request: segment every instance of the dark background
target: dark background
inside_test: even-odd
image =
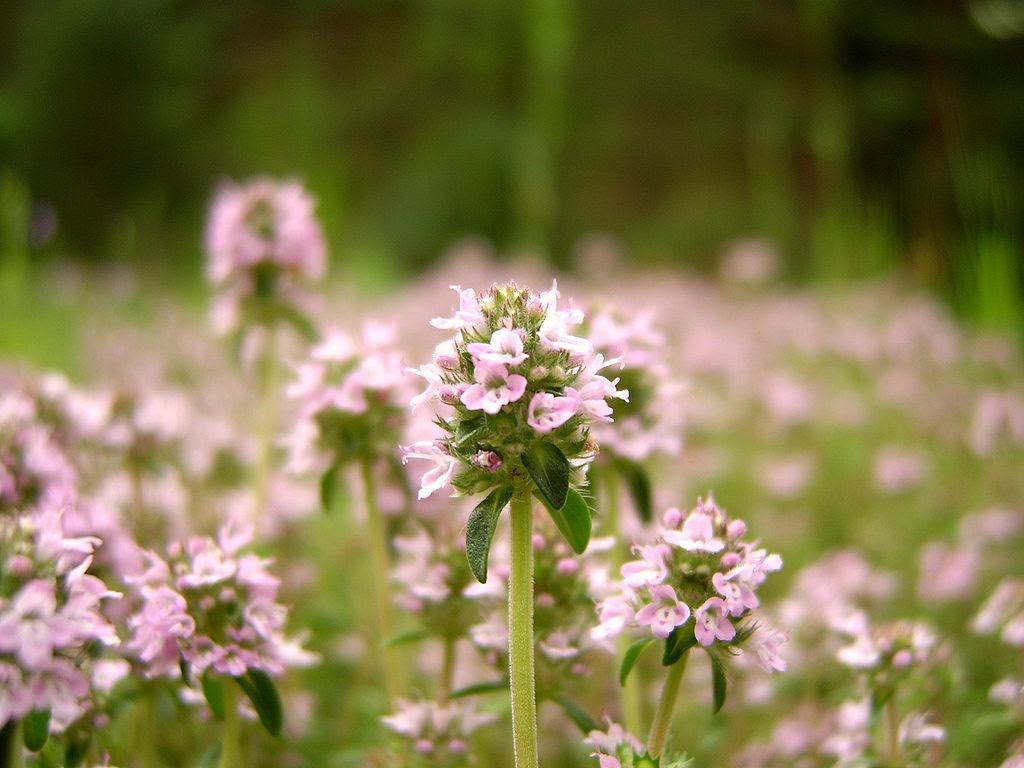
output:
[[[581,236],[612,233],[638,262],[679,262],[707,269],[730,238],[755,235],[771,238],[783,253],[787,275],[796,279],[864,276],[896,267],[919,282],[955,294],[985,293],[979,283],[1008,284],[1019,299],[1024,133],[1024,2],[1017,0],[614,2],[607,0],[488,0],[228,2],[157,0],[37,0],[5,4],[0,16],[0,158],[9,200],[19,189],[32,203],[34,255],[58,252],[73,259],[169,265],[191,274],[199,264],[203,211],[219,179],[265,174],[300,177],[317,195],[336,263],[368,258],[397,280],[422,268],[464,234],[482,235],[506,253],[529,248],[566,267]]]

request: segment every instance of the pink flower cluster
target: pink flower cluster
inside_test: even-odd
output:
[[[208,669],[225,676],[240,676],[252,667],[279,676],[286,667],[310,664],[313,659],[299,644],[283,635],[287,609],[276,601],[279,581],[266,570],[270,561],[240,550],[251,541],[252,529],[228,523],[220,530],[217,541],[204,537],[193,537],[184,544],[172,543],[166,561],[151,551],[146,553],[148,568],[132,580],[142,600],[140,609],[128,620],[132,635],[126,650],[147,665],[147,675],[177,677],[182,660],[199,674]]]
[[[587,334],[596,351],[607,359],[621,361],[620,382],[629,392],[629,401],[620,400],[614,403],[615,418],[614,425],[604,421],[594,424],[594,435],[604,451],[634,461],[641,461],[654,454],[676,455],[681,451],[684,410],[681,405],[683,386],[673,378],[666,363],[664,336],[654,327],[652,312],[641,311],[629,316],[606,310],[594,315]]]
[[[59,509],[44,508],[13,517],[0,518],[0,728],[10,720],[18,721],[34,710],[50,711],[50,730],[61,732],[88,711],[94,685],[81,662],[89,645],[115,646],[120,643],[114,628],[101,612],[102,601],[120,596],[109,590],[100,579],[88,573],[99,540],[93,537],[66,537]]]
[[[35,403],[24,393],[16,391],[0,395],[0,513],[9,513],[38,505],[47,506],[64,504],[74,498],[77,479],[75,469],[48,427],[38,420]]]
[[[622,565],[621,580],[598,607],[600,623],[592,632],[596,638],[616,637],[628,625],[646,627],[655,638],[664,639],[679,628],[692,632],[697,643],[706,648],[716,643],[743,643],[759,631],[751,623],[741,623],[760,604],[756,592],[769,573],[782,568],[782,558],[758,546],[757,542],[743,540],[748,528],[742,520],[729,518],[710,496],[686,515],[674,507],[665,512],[662,519],[663,527],[654,543],[633,547],[640,558]],[[757,647],[759,663],[767,671],[784,669],[784,664],[770,644]]]
[[[422,499],[449,483],[459,462],[467,471],[457,488],[468,493],[496,484],[494,477],[509,472],[508,460],[526,444],[540,438],[553,440],[579,469],[593,458],[592,446],[585,445],[588,425],[613,420],[609,399],[628,399],[628,391],[617,389],[619,379],[608,379],[600,371],[621,360],[606,361],[587,339],[572,334],[571,329],[583,321],[583,313],[575,308],[559,309],[557,285],[539,295],[509,284],[497,285],[478,298],[475,290],[452,286],[459,296],[459,307],[450,318],[435,318],[431,323],[439,329],[455,331],[455,337],[436,346],[432,362],[412,371],[427,381],[427,388],[412,401],[413,408],[432,400],[456,414],[444,423],[454,436],[458,424],[488,426],[475,431],[473,437],[419,442],[406,449],[406,457],[432,461],[436,466],[424,475],[420,495]]]
[[[298,182],[277,182],[264,178],[259,178],[242,185],[227,183],[221,187],[210,209],[205,238],[208,255],[207,277],[221,291],[213,308],[212,318],[215,330],[221,334],[237,330],[246,318],[242,316],[245,305],[253,299],[300,308],[308,301],[301,284],[322,279],[326,269],[327,255],[324,235],[314,215],[315,202]]]
[[[496,720],[495,715],[477,712],[471,704],[456,702],[444,704],[427,701],[398,700],[396,713],[381,718],[383,724],[392,731],[410,741],[414,754],[412,766],[434,766],[448,768],[470,764],[469,738],[476,730]]]
[[[401,356],[394,345],[395,333],[391,326],[367,322],[360,342],[340,330],[332,330],[311,350],[309,359],[297,367],[295,380],[287,388],[286,395],[298,403],[299,411],[294,430],[289,438],[290,470],[299,473],[323,467],[325,456],[328,464],[336,464],[365,455],[391,454],[403,424],[408,394]]]

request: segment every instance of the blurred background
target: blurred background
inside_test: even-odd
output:
[[[334,271],[379,287],[415,275],[466,234],[483,237],[503,253],[531,252],[561,268],[571,267],[581,242],[597,234],[612,235],[634,262],[712,269],[725,245],[739,236],[767,238],[781,253],[784,277],[801,282],[869,277],[893,271],[948,298],[962,315],[982,326],[1019,331],[1022,313],[1021,229],[1024,197],[1024,0],[788,1],[725,0],[715,3],[504,0],[310,0],[213,3],[183,0],[9,0],[0,12],[0,262],[5,286],[22,283],[35,264],[130,265],[170,286],[200,281],[203,212],[219,180],[263,174],[301,178],[313,190],[331,243]]]

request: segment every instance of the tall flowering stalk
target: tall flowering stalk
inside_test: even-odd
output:
[[[759,627],[750,617],[760,604],[756,592],[769,573],[782,568],[782,559],[744,538],[748,530],[742,520],[732,519],[710,499],[700,500],[687,515],[674,507],[663,514],[661,530],[654,544],[637,546],[634,550],[640,557],[621,567],[622,581],[598,606],[600,623],[592,632],[598,640],[618,636],[628,625],[647,629],[645,635],[634,643],[624,657],[620,677],[624,682],[641,652],[656,639],[665,642],[662,663],[669,669],[647,743],[644,758],[658,760],[663,752],[689,651],[697,646],[706,651],[711,661],[715,712],[723,706],[726,694],[725,666],[731,654],[752,652],[763,669],[770,672],[786,668],[777,650],[785,636]],[[617,765],[604,759],[602,765]]]
[[[306,285],[323,279],[327,263],[326,239],[314,214],[315,201],[299,183],[257,178],[242,185],[226,183],[219,190],[211,206],[205,236],[208,278],[217,291],[210,319],[217,334],[237,334],[243,350],[253,353],[253,347],[263,347],[257,354],[261,379],[261,403],[259,447],[255,477],[257,513],[262,513],[267,497],[280,375],[277,348],[277,327],[287,323],[309,338],[315,334],[308,316],[311,297]]]
[[[339,473],[353,463],[359,466],[363,486],[372,569],[375,617],[374,636],[383,643],[395,634],[387,580],[390,568],[385,520],[379,508],[376,483],[378,463],[387,462],[398,465],[394,450],[406,420],[407,384],[400,355],[394,345],[394,330],[391,326],[367,323],[360,342],[335,329],[311,350],[310,359],[298,366],[296,380],[287,387],[286,395],[299,404],[298,420],[290,438],[290,470],[301,473],[313,470],[321,473],[321,500],[326,511],[333,507]],[[403,676],[395,658],[386,658],[381,651],[381,666],[392,705],[403,693]]]
[[[629,397],[599,371],[609,365],[589,341],[570,332],[584,318],[578,309],[559,309],[557,285],[540,295],[511,284],[496,285],[478,298],[474,290],[452,286],[459,296],[459,307],[452,317],[432,320],[434,327],[454,331],[454,337],[438,345],[432,362],[417,369],[428,385],[412,404],[435,400],[443,406],[436,419],[443,437],[406,448],[406,457],[430,461],[435,466],[422,477],[421,499],[450,484],[459,495],[487,494],[471,514],[466,528],[466,550],[471,570],[479,582],[486,582],[488,553],[500,513],[511,505],[511,562],[509,580],[509,650],[514,752],[518,768],[534,768],[538,761],[534,667],[533,592],[533,497],[538,497],[573,550],[583,552],[589,541],[591,530],[590,509],[576,488],[585,482],[585,470],[597,450],[588,430],[595,421],[611,421],[609,399]]]

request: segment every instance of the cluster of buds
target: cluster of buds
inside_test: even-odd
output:
[[[748,530],[742,520],[729,518],[711,499],[700,500],[687,515],[672,507],[662,517],[663,527],[654,543],[633,548],[640,558],[625,564],[621,570],[622,579],[598,607],[600,623],[592,632],[597,638],[618,636],[628,624],[647,628],[653,637],[667,641],[666,658],[698,644],[706,649],[723,644],[732,650],[755,650],[759,664],[767,671],[781,671],[786,666],[776,651],[783,638],[782,634],[760,630],[747,618],[760,605],[756,592],[769,573],[783,567],[780,557],[743,538]]]
[[[413,768],[457,768],[473,764],[469,748],[469,739],[473,732],[496,719],[494,715],[478,712],[469,704],[458,702],[443,704],[434,702],[399,700],[396,713],[381,718],[385,726],[411,743],[413,754],[412,762],[402,763]]]
[[[62,732],[89,710],[94,688],[105,687],[102,680],[90,679],[88,672],[95,649],[116,646],[120,642],[113,626],[101,613],[102,601],[120,596],[89,572],[94,550],[101,542],[94,537],[66,537],[60,510],[43,508],[0,519],[0,726],[32,716],[47,718],[49,731]]]
[[[557,451],[578,485],[597,448],[588,435],[591,423],[612,420],[611,399],[628,399],[628,392],[617,389],[618,379],[608,379],[599,372],[616,361],[606,361],[585,338],[570,334],[570,329],[584,320],[578,309],[559,309],[557,286],[538,295],[512,284],[494,286],[479,298],[473,290],[453,286],[460,298],[460,307],[451,318],[437,318],[431,322],[436,328],[455,331],[455,337],[436,346],[432,362],[415,371],[427,381],[427,389],[413,401],[413,405],[437,399],[451,410],[437,419],[446,435],[438,441],[418,443],[407,449],[406,457],[432,460],[436,466],[424,476],[420,493],[421,499],[451,483],[459,494],[470,495],[498,487],[519,485],[535,474],[531,466],[540,462],[533,449],[540,442]]]
[[[298,366],[296,379],[286,390],[287,396],[299,403],[298,419],[290,440],[290,470],[297,472],[337,467],[350,461],[392,454],[405,420],[407,396],[401,356],[394,346],[394,331],[392,327],[370,323],[365,326],[361,344],[342,331],[333,330],[311,350],[309,359]]]
[[[205,237],[208,254],[207,277],[219,292],[213,308],[212,321],[217,333],[227,334],[249,326],[270,325],[282,320],[296,322],[303,327],[305,306],[309,300],[304,288],[305,283],[321,280],[325,272],[327,257],[324,235],[314,215],[314,201],[298,182],[279,183],[261,177],[243,185],[228,183],[221,187],[211,207]]]
[[[126,649],[147,666],[147,675],[176,677],[184,665],[202,675],[207,669],[220,675],[237,678],[254,669],[277,676],[287,667],[311,663],[311,656],[283,633],[287,609],[276,601],[279,581],[268,572],[269,561],[241,550],[251,541],[252,529],[228,523],[220,530],[217,542],[207,537],[193,537],[183,545],[175,541],[168,549],[167,561],[152,552],[146,552],[147,570],[132,579],[143,601],[138,612],[128,620],[133,634]]]

